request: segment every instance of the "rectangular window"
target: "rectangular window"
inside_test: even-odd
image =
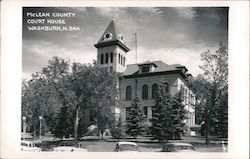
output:
[[[111,51],[110,58],[110,62],[113,63],[113,53]]]
[[[156,111],[154,106],[152,106],[152,118],[155,117],[155,113]]]
[[[120,59],[121,57],[119,53],[119,55],[118,62],[120,65]]]
[[[148,116],[148,107],[146,106],[144,107],[143,108],[143,112],[145,116],[146,119]]]
[[[123,65],[122,62],[123,56],[121,54],[121,65]]]
[[[101,54],[101,64],[105,63],[104,62],[104,54]]]
[[[105,58],[105,63],[108,63],[109,60],[109,56],[107,52]]]
[[[142,72],[145,73],[145,72],[149,72],[150,68],[149,70],[149,66],[143,66],[142,68]]]

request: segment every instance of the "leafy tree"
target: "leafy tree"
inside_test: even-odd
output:
[[[202,94],[196,93],[198,96],[198,104],[203,106],[204,116],[204,118],[206,129],[205,133],[206,143],[209,144],[209,137],[210,133],[212,130],[213,119],[216,113],[216,109],[220,104],[220,99],[223,94],[229,90],[227,90],[228,86],[228,54],[227,49],[221,42],[217,51],[213,52],[209,50],[201,54],[201,60],[203,61],[203,65],[199,67],[205,72],[201,75],[197,77],[199,77],[198,82],[206,84],[204,86],[196,87],[196,92],[200,92]]]
[[[60,105],[57,99],[54,98],[55,94],[55,93],[46,80],[41,74],[37,73],[32,75],[32,79],[30,81],[26,82],[25,87],[23,84],[22,95],[22,116],[26,116],[27,125],[28,125],[30,129],[29,131],[33,131],[34,135],[38,134],[39,122],[39,116],[43,116],[45,122],[46,121],[51,117],[55,117],[56,112],[58,108],[56,107]],[[53,125],[49,125],[47,121],[46,123],[48,124],[49,128]]]
[[[116,85],[117,86],[118,75],[114,72],[109,71],[105,68],[102,68],[96,64],[93,65],[89,64],[72,63],[71,66],[69,62],[57,57],[53,57],[49,62],[48,66],[42,69],[41,73],[37,73],[32,76],[32,79],[25,84],[23,84],[22,101],[22,112],[24,116],[32,116],[31,125],[38,125],[34,121],[39,122],[38,117],[40,116],[49,117],[45,120],[55,121],[55,116],[61,107],[68,107],[72,112],[66,115],[73,119],[74,140],[78,140],[78,132],[83,130],[81,127],[79,130],[79,124],[84,125],[81,120],[84,115],[84,110],[89,109],[96,111],[92,114],[98,114],[100,111],[102,115],[95,117],[99,123],[99,127],[105,127],[107,119],[110,115],[112,109],[110,107],[114,106],[117,93]],[[54,122],[49,122],[52,130],[54,129],[53,124],[57,124]]]
[[[92,100],[92,105],[95,105],[94,117],[99,131],[101,134],[103,140],[103,135],[106,129],[113,127],[112,126],[112,122],[114,122],[114,111],[116,103],[117,93],[118,95],[117,88],[118,75],[115,71],[110,71],[106,68],[101,68],[97,66],[94,66],[92,81],[94,86],[98,86],[93,88],[94,89],[94,93],[91,98]]]
[[[106,130],[112,126],[110,126],[111,122],[112,116],[111,110],[108,110],[108,111],[102,108],[103,109],[98,110],[98,113],[96,115],[96,120],[97,118],[96,123],[98,128],[98,132],[101,133],[101,136],[103,140],[103,136],[105,131]]]
[[[127,134],[134,137],[135,138],[144,131],[144,125],[143,127],[144,119],[145,119],[143,111],[141,106],[139,97],[137,95],[133,100],[131,106],[126,113],[127,113],[126,120],[126,134]]]
[[[76,140],[78,129],[79,121],[82,116],[79,113],[81,109],[89,109],[93,111],[92,113],[98,127],[102,135],[105,129],[109,127],[110,121],[111,116],[112,118],[112,107],[114,108],[116,96],[117,96],[117,90],[116,85],[117,87],[118,74],[112,71],[108,71],[108,69],[101,67],[97,64],[93,65],[83,65],[74,63],[73,68],[73,73],[70,79],[71,83],[71,88],[74,93],[75,91],[76,98],[74,130],[75,134],[74,135]]]
[[[228,98],[227,91],[225,95],[224,93],[220,99],[219,98],[218,104],[215,109],[215,113],[213,114],[213,118],[211,118],[215,120],[212,120],[212,124],[211,124],[214,129],[213,133],[212,131],[213,135],[216,135],[220,137],[228,137]]]
[[[207,106],[206,107],[208,99],[207,97],[209,96],[209,89],[211,86],[211,84],[205,79],[203,75],[202,76],[201,74],[196,77],[195,78],[192,82],[191,86],[194,91],[196,99],[195,109],[196,121],[197,124],[202,124],[205,120],[205,114],[204,116]]]

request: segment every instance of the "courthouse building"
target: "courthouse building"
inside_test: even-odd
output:
[[[173,96],[182,89],[184,93],[184,100],[185,108],[188,112],[188,118],[184,121],[188,129],[194,125],[195,125],[195,113],[194,108],[195,100],[195,96],[191,89],[188,86],[188,81],[191,76],[188,72],[188,69],[184,66],[180,64],[176,64],[172,65],[167,64],[162,61],[146,61],[142,63],[139,63],[127,65],[126,62],[126,56],[130,49],[128,47],[124,42],[123,36],[119,31],[113,19],[112,20],[95,46],[97,49],[97,63],[104,67],[106,67],[111,70],[122,73],[122,76],[119,80],[119,99],[120,109],[116,109],[116,113],[120,113],[123,120],[126,120],[126,111],[131,105],[132,101],[136,94],[141,99],[141,103],[149,125],[154,112],[151,110],[154,105],[154,98],[159,85],[163,83],[167,86],[169,93]]]

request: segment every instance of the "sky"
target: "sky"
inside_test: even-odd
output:
[[[48,60],[55,56],[69,60],[84,63],[92,63],[97,57],[97,50],[94,46],[101,36],[112,19],[116,22],[120,32],[124,37],[126,44],[130,47],[131,51],[127,55],[127,64],[131,64],[136,63],[134,46],[133,42],[133,33],[137,33],[137,63],[143,62],[148,60],[153,61],[161,60],[168,64],[181,64],[187,67],[190,73],[195,76],[202,72],[199,67],[202,63],[199,55],[209,49],[213,51],[217,49],[221,40],[227,47],[228,43],[228,7],[198,7],[194,8],[190,7],[180,7],[176,8],[170,7],[148,7],[144,8],[138,7],[116,7],[111,8],[97,7],[78,8],[74,7],[68,8],[23,8],[23,24],[22,69],[22,79],[30,79],[32,73],[39,72],[48,65]],[[80,28],[80,31],[30,31],[27,26],[53,26],[50,24],[29,24],[31,20],[42,19],[60,19],[64,19],[67,24],[59,24],[56,26],[75,26]],[[75,17],[52,17],[52,13],[74,13]],[[50,17],[41,17],[42,13],[50,13]],[[31,15],[26,13],[37,13],[36,17]]]

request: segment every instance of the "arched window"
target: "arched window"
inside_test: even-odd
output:
[[[164,87],[166,92],[169,93],[169,84],[168,83],[164,83]]]
[[[104,62],[104,54],[101,54],[101,64],[105,63]]]
[[[142,90],[142,99],[148,99],[148,87],[145,83],[145,85],[143,85]]]
[[[109,54],[107,52],[105,58],[105,63],[108,63],[109,59]]]
[[[153,84],[152,87],[152,98],[155,99],[157,95],[158,89],[158,85],[157,84]]]
[[[126,100],[131,100],[132,98],[131,99],[132,95],[132,91],[131,86],[127,86],[126,89]]]
[[[110,56],[110,62],[113,63],[113,53],[111,51]]]

